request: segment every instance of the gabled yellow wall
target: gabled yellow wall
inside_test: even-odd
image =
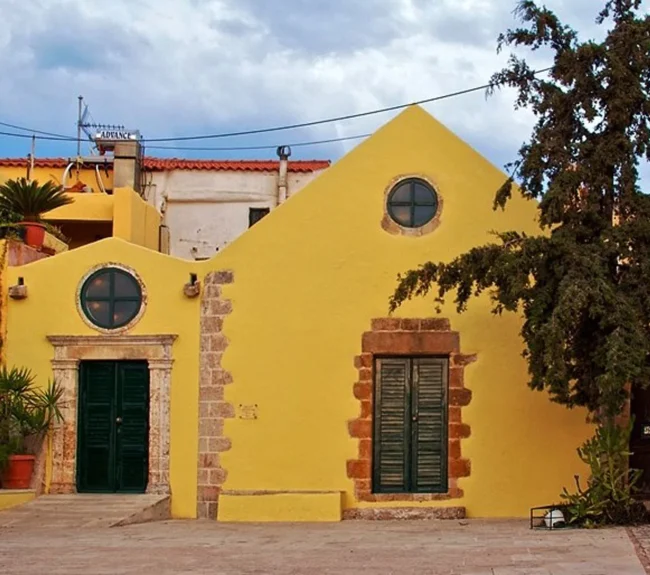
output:
[[[490,230],[517,229],[536,234],[534,205],[515,197],[505,213],[492,211],[493,196],[506,177],[420,108],[408,109],[208,263],[211,269],[234,269],[235,282],[224,294],[233,300],[234,310],[225,323],[225,333],[231,342],[223,358],[224,367],[232,373],[235,382],[226,388],[226,399],[236,406],[258,404],[258,420],[227,420],[225,431],[234,448],[221,456],[228,473],[225,490],[345,490],[347,506],[371,506],[379,504],[355,502],[352,481],[346,477],[346,460],[357,458],[357,442],[348,436],[347,421],[358,416],[359,404],[352,394],[357,375],[352,359],[361,351],[361,334],[369,329],[372,318],[387,316],[388,298],[395,286],[397,274],[429,260],[448,260],[470,248],[491,241]],[[462,416],[472,429],[472,438],[463,441],[463,456],[471,459],[472,476],[459,482],[466,497],[447,504],[464,505],[471,516],[525,516],[530,506],[555,503],[564,485],[572,486],[574,473],[584,473],[574,450],[589,433],[584,414],[550,403],[546,395],[528,390],[526,365],[521,356],[520,321],[514,314],[493,317],[487,297],[472,302],[467,313],[459,316],[449,304],[442,315],[451,318],[452,329],[460,331],[463,353],[478,353],[478,361],[466,369],[466,382],[474,397]],[[434,182],[443,201],[440,227],[420,239],[389,235],[379,225],[384,215],[385,190],[396,176],[422,174]],[[398,314],[408,317],[435,316],[432,299],[410,301]],[[446,505],[436,502],[419,505]]]
[[[224,296],[231,299],[235,308],[223,325],[229,344],[222,361],[235,380],[226,387],[226,399],[235,406],[237,417],[226,421],[225,434],[233,445],[220,459],[228,474],[224,489],[235,491],[342,491],[348,508],[377,505],[355,501],[352,481],[346,476],[346,461],[357,457],[357,441],[348,436],[348,421],[358,416],[359,404],[352,392],[358,375],[352,362],[361,350],[361,334],[370,328],[371,318],[385,317],[397,274],[428,260],[445,260],[491,239],[490,230],[517,229],[536,234],[534,205],[515,197],[505,213],[492,211],[493,196],[505,176],[421,109],[412,107],[270,214],[215,258],[202,264],[176,260],[116,239],[105,240],[37,263],[9,270],[8,285],[23,275],[30,294],[25,301],[8,301],[7,363],[29,366],[44,383],[51,374],[52,349],[45,336],[94,333],[77,314],[75,296],[81,277],[100,262],[120,262],[137,269],[147,286],[149,304],[142,319],[133,330],[134,334],[175,333],[172,397],[171,461],[173,514],[177,517],[194,517],[196,509],[199,349],[199,301],[185,298],[181,292],[189,273],[233,269],[236,282],[224,288]],[[449,304],[443,314],[461,334],[461,351],[478,354],[478,361],[466,369],[466,382],[474,397],[462,416],[473,432],[463,443],[463,456],[471,459],[471,477],[460,481],[465,498],[448,502],[393,503],[411,506],[463,505],[471,516],[525,516],[530,506],[555,503],[563,486],[572,486],[574,473],[584,473],[574,450],[590,433],[583,411],[568,411],[527,388],[526,364],[521,357],[520,319],[512,314],[494,318],[486,297],[471,302],[468,312],[459,316]],[[382,230],[386,189],[397,175],[424,175],[434,182],[443,200],[440,227],[430,234],[419,238],[396,237]],[[407,317],[434,317],[432,299],[410,301],[398,314]],[[242,407],[256,405],[257,419],[239,418]],[[125,228],[124,236],[135,237],[138,215]]]
[[[119,262],[137,270],[146,287],[148,303],[143,317],[129,334],[178,334],[173,349],[174,362],[172,373],[171,400],[171,466],[172,512],[175,517],[194,518],[196,510],[196,468],[198,413],[199,299],[187,299],[183,294],[183,286],[196,266],[189,262],[172,258],[112,237],[29,265],[8,269],[6,286],[16,284],[18,276],[22,276],[28,289],[28,298],[22,301],[8,300],[7,339],[4,350],[8,365],[28,366],[44,385],[52,375],[51,364],[53,349],[45,336],[52,335],[89,335],[97,333],[82,321],[76,308],[76,295],[79,284],[90,268],[103,262]]]

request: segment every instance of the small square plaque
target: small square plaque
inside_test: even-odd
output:
[[[239,404],[238,408],[239,414],[239,419],[246,420],[256,420],[258,417],[258,404]]]

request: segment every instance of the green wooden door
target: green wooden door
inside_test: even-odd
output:
[[[105,492],[140,493],[146,491],[148,472],[149,409],[149,370],[146,362],[112,362],[90,361],[81,363],[78,422],[77,491],[82,492]]]
[[[444,358],[412,358],[395,357],[377,359],[375,363],[375,392],[373,450],[373,491],[377,493],[443,493],[447,491],[447,414],[448,360]]]

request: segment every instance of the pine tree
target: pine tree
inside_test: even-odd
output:
[[[494,313],[510,312],[523,313],[522,333],[532,389],[549,390],[552,400],[570,406],[585,406],[595,418],[610,418],[621,412],[629,385],[647,386],[650,382],[650,197],[642,193],[639,172],[640,163],[650,161],[650,17],[641,13],[642,0],[608,0],[596,21],[607,29],[603,42],[583,41],[551,11],[531,0],[520,0],[516,12],[522,25],[499,36],[499,47],[547,48],[555,59],[548,75],[536,74],[524,59],[512,55],[506,68],[493,76],[492,87],[509,86],[517,88],[516,108],[529,107],[537,119],[530,139],[519,151],[517,161],[509,166],[513,175],[495,195],[494,209],[505,209],[517,182],[521,195],[537,203],[541,233],[534,237],[515,231],[496,234],[494,243],[477,247],[447,263],[429,262],[400,276],[390,303],[391,312],[409,298],[434,292],[439,302],[452,290],[459,313],[465,310],[471,298],[487,290],[492,298]]]

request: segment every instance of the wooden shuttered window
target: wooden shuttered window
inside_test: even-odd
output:
[[[395,357],[375,359],[375,390],[373,452],[373,493],[443,493],[447,491],[447,410],[448,358],[410,358]]]

